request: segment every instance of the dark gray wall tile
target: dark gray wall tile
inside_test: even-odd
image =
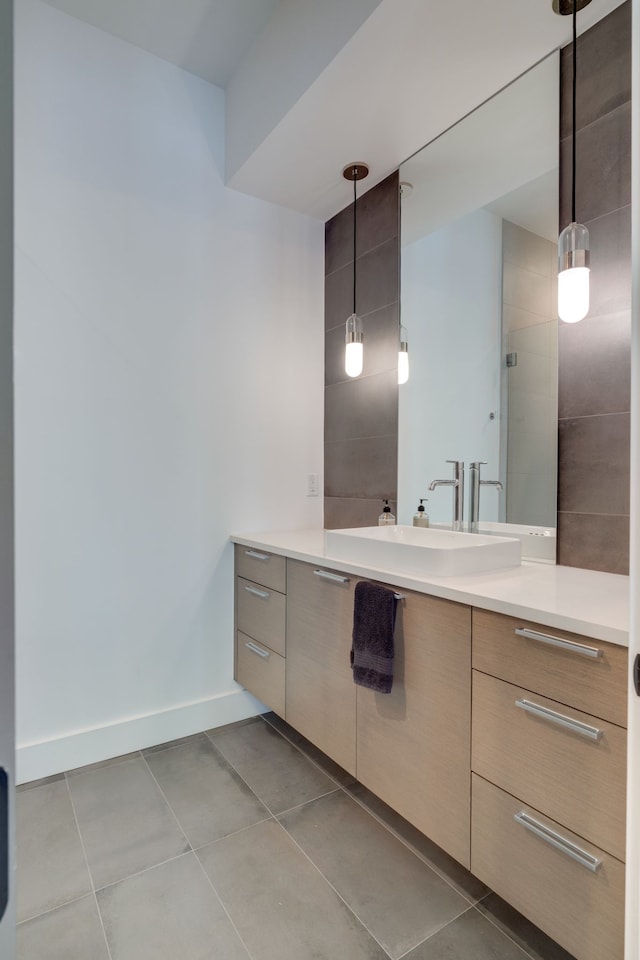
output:
[[[325,331],[340,327],[344,333],[344,324],[353,311],[353,274],[352,265],[348,264],[325,277]]]
[[[558,418],[581,417],[599,414],[630,412],[630,354],[631,316],[629,310],[617,314],[601,317],[588,317],[578,324],[559,323],[558,337],[559,357],[562,373],[559,383]]]
[[[630,309],[631,303],[631,208],[628,206],[586,224],[590,234],[591,259],[590,264],[590,315],[608,314]]]
[[[364,322],[364,369],[361,377],[351,380],[344,372],[344,323],[353,310],[353,207],[348,207],[327,223],[325,232],[325,423],[325,523],[327,527],[341,528],[376,523],[383,497],[395,499],[397,479],[397,361],[399,302],[399,177],[397,171],[358,198],[357,251],[357,310]]]
[[[352,262],[353,258],[353,203],[351,203],[332,218],[325,225],[325,275],[329,275],[336,270]]]
[[[630,423],[629,413],[594,416],[559,420],[559,476],[558,507],[560,511],[614,515],[629,515]]]
[[[631,1],[627,1],[578,38],[577,115],[576,123],[578,130],[631,99]],[[573,56],[572,44],[561,50],[561,138],[570,135],[572,119],[571,96]]]
[[[357,262],[357,311],[364,318],[368,314],[384,306],[399,301],[399,239],[397,235],[360,257]]]
[[[629,516],[603,516],[588,514],[558,512],[558,564],[627,575],[629,571]]]
[[[358,199],[357,220],[357,240],[356,244],[357,256],[360,257],[385,242],[395,237],[399,237],[400,229],[400,212],[399,171],[395,171]]]
[[[395,171],[371,189],[366,190],[366,181],[360,181],[357,188],[356,233],[356,256],[359,257],[400,233],[399,172]],[[352,263],[353,257],[353,201],[325,224],[325,274],[329,274],[347,264]]]
[[[397,433],[389,436],[346,440],[325,443],[325,496],[330,497],[377,499],[387,498],[395,500],[397,480]]]
[[[327,529],[345,529],[345,528],[376,525],[383,506],[381,499],[363,499],[326,497],[324,501],[324,524]],[[389,501],[392,513],[397,516],[397,505],[394,499]]]
[[[368,377],[362,376],[352,380],[327,386],[325,390],[325,441],[331,441],[355,438],[390,435],[397,431],[398,403],[397,375],[394,370]]]
[[[396,302],[368,314],[363,323],[364,341],[364,351],[363,376],[368,376],[391,370],[396,365],[399,338],[398,315],[400,305]],[[344,322],[328,331],[325,336],[325,385],[348,380],[344,367],[345,328]]]
[[[584,223],[627,205],[631,202],[631,106],[629,101],[578,132],[577,138],[576,187],[576,216],[578,221]],[[560,225],[563,229],[571,219],[571,136],[561,141],[560,150]]]
[[[575,328],[559,324],[559,410],[559,466],[558,563],[613,572],[628,572],[629,517],[629,422],[628,411],[630,352],[628,337],[628,317],[631,302],[630,121],[631,60],[630,55],[630,4],[628,0],[578,39],[577,217],[589,227],[591,255],[591,307],[589,317]],[[561,54],[561,150],[560,213],[561,227],[570,219],[570,138],[571,48]]]
[[[399,239],[394,237],[358,259],[356,263],[357,313],[363,318],[385,306],[396,303],[399,298]],[[337,326],[343,326],[347,318],[353,311],[353,274],[352,265],[350,264],[325,277],[325,330],[330,330]]]

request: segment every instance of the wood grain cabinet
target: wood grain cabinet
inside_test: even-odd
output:
[[[623,955],[626,758],[626,691],[627,649],[518,619],[473,609],[472,650],[472,804],[471,871],[580,960],[621,960]]]
[[[357,778],[396,811],[468,868],[470,864],[470,731],[471,607],[401,590],[405,598],[398,603],[395,637],[394,679],[391,694],[380,694],[357,686]]]
[[[236,637],[235,650],[235,679],[262,702],[284,718],[286,705],[285,701],[286,613],[286,559],[282,557],[236,544],[235,556],[236,578],[235,601]]]
[[[289,559],[287,570],[287,650],[286,673],[286,720],[299,732],[351,774],[356,775],[356,690],[352,677],[350,662],[354,594],[357,578],[327,570],[315,565]]]

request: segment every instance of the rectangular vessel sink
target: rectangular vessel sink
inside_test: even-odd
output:
[[[325,531],[325,548],[327,556],[349,562],[372,566],[415,576],[458,576],[481,573],[521,565],[521,542],[517,539],[402,525],[390,525]]]

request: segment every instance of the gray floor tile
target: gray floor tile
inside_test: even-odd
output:
[[[99,891],[97,896],[111,953],[112,960],[249,960],[248,954],[222,907],[194,854],[190,853]]]
[[[535,960],[575,960],[572,956],[522,915],[494,893],[491,893],[477,905],[477,909],[520,945],[527,955]]]
[[[17,930],[17,960],[109,960],[104,934],[93,894],[58,908],[41,916],[18,925]]]
[[[111,766],[103,767],[68,780],[94,884],[97,888],[121,879],[185,852],[189,845],[142,757],[137,757]]]
[[[445,924],[469,908],[469,903],[386,829],[342,791],[286,813],[281,819],[282,824],[390,955],[399,958]]]
[[[283,737],[297,747],[301,752],[318,766],[328,776],[342,786],[350,786],[356,783],[355,778],[316,747],[301,734],[274,713],[263,714],[263,720],[277,731],[281,733]]]
[[[315,868],[276,822],[271,820],[202,848],[197,853],[254,960],[384,960],[386,955]]]
[[[456,960],[463,958],[470,960],[528,960],[523,951],[473,908],[436,933],[425,942],[408,954],[405,960]]]
[[[348,792],[373,815],[400,837],[433,869],[473,904],[489,893],[487,886],[427,837],[419,831],[360,783],[347,786]]]
[[[271,815],[242,779],[216,749],[206,736],[201,739],[148,755],[146,760],[193,847],[198,847],[267,818]]]
[[[263,803],[275,814],[334,790],[337,786],[312,763],[270,726],[261,721],[217,734],[215,730],[208,732],[214,744],[236,769]]]
[[[89,893],[92,889],[66,781],[62,779],[51,783],[46,783],[26,791],[19,792],[16,797],[17,891],[17,905],[18,921],[28,919]]]
[[[64,773],[60,773],[51,776],[20,784],[16,788],[16,793],[21,793],[45,785],[56,782],[62,781],[66,778]]]

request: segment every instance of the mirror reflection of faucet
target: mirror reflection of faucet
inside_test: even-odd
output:
[[[453,513],[452,530],[457,531],[463,531],[464,497],[464,462],[456,460],[448,460],[445,462],[453,464],[453,478],[448,480],[432,480],[428,487],[429,491],[433,491],[439,486],[449,486],[453,487]]]
[[[480,491],[480,486],[494,486],[500,493],[503,489],[503,484],[499,481],[482,480],[480,477],[481,466],[486,465],[486,461],[478,461],[476,462],[471,462],[469,466],[470,471],[469,522],[469,532],[474,533],[478,532],[479,521]]]

